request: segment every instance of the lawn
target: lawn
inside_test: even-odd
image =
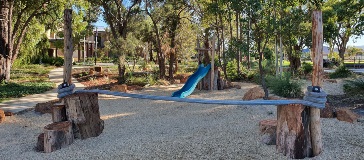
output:
[[[54,83],[49,81],[48,74],[54,67],[55,66],[33,65],[24,65],[20,66],[14,66],[11,71],[11,78],[10,82],[0,84],[0,102],[2,102],[11,98],[16,98],[26,96],[26,95],[42,93],[49,90],[54,88],[55,84]]]

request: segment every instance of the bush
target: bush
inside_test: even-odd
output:
[[[342,86],[344,87],[344,91],[346,94],[353,95],[364,95],[364,78],[360,78],[356,79],[351,81],[351,80],[346,81],[346,83]]]
[[[343,65],[342,65],[338,67],[333,73],[329,74],[329,76],[331,79],[340,78],[346,78],[352,75],[352,72]]]
[[[305,62],[303,62],[301,67],[299,69],[300,74],[302,74],[306,75],[312,73],[313,69],[313,65]]]
[[[242,75],[238,75],[237,70],[237,61],[234,59],[233,61],[229,61],[227,64],[226,68],[227,76],[231,81],[234,81],[242,79]]]
[[[266,79],[268,88],[272,91],[272,93],[276,94],[276,95],[288,98],[298,98],[303,96],[302,85],[302,84],[297,81],[295,81],[291,80],[291,75],[287,73],[288,74],[283,74],[282,78],[278,77],[269,76],[268,75]]]

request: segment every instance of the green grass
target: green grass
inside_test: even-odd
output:
[[[19,66],[14,66],[11,71],[11,79],[9,83],[5,84],[6,83],[0,84],[0,102],[13,98],[17,98],[22,97],[28,95],[42,93],[49,90],[54,88],[55,84],[54,83],[49,81],[48,74],[50,70],[54,68],[54,66],[32,65],[23,65]]]

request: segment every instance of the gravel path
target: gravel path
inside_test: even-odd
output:
[[[276,106],[231,106],[196,104],[135,99],[100,95],[99,99],[100,111],[105,122],[104,132],[98,137],[82,140],[76,140],[72,145],[48,154],[35,152],[34,148],[38,134],[42,131],[43,127],[51,122],[50,114],[39,115],[32,111],[11,117],[7,117],[6,122],[0,124],[0,159],[132,159],[287,159],[286,157],[276,152],[275,146],[269,146],[261,143],[259,134],[258,121],[276,117]],[[313,159],[364,159],[364,123],[351,124],[333,119],[322,119],[322,131],[324,147],[323,153]],[[243,89],[232,89],[212,92],[204,91],[196,91],[190,98],[235,99],[240,99],[248,89],[255,86],[247,83],[241,83]],[[167,87],[150,87],[142,91],[137,91],[136,93],[159,95],[170,95],[182,85],[174,85]]]

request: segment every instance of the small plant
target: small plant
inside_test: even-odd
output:
[[[293,81],[291,78],[291,75],[287,73],[288,74],[283,74],[283,77],[278,77],[268,76],[266,82],[267,80],[267,85],[270,90],[272,90],[272,93],[276,94],[276,95],[288,98],[298,98],[303,96],[302,88],[301,86],[302,84],[297,81]]]
[[[353,80],[348,80],[347,79],[346,84],[343,85],[344,91],[346,94],[353,95],[364,95],[364,78],[362,78],[364,77]]]
[[[338,67],[333,73],[329,74],[329,76],[331,79],[340,78],[346,78],[352,75],[352,72],[343,65],[342,65]]]

